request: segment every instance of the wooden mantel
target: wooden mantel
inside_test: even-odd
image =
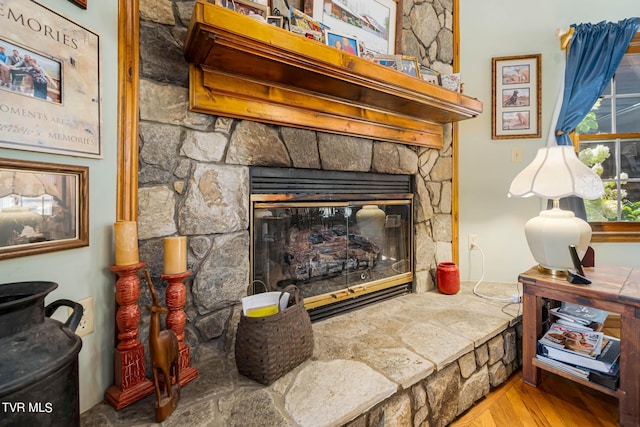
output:
[[[202,0],[197,0],[185,41],[184,54],[190,65],[190,108],[194,111],[261,122],[402,143],[439,148],[443,145],[443,124],[473,118],[482,112],[482,103],[478,100],[341,51],[335,48],[276,27]]]

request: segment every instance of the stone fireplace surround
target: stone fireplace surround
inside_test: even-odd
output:
[[[162,272],[162,238],[170,235],[187,235],[189,248],[188,265],[193,274],[187,281],[187,313],[186,340],[192,349],[192,362],[202,373],[190,390],[187,385],[181,409],[194,418],[204,414],[197,405],[215,405],[216,420],[201,425],[262,425],[256,422],[243,423],[247,412],[260,417],[274,398],[267,390],[255,389],[255,383],[238,380],[257,394],[241,394],[237,403],[224,398],[216,403],[198,400],[203,385],[225,395],[234,389],[227,380],[238,381],[231,350],[239,313],[239,300],[245,293],[248,280],[248,167],[267,166],[414,175],[415,195],[415,293],[382,303],[385,308],[366,308],[380,319],[370,324],[368,316],[355,323],[351,340],[364,333],[364,325],[387,324],[390,315],[405,307],[419,308],[413,316],[405,317],[404,328],[409,325],[418,341],[413,346],[434,333],[442,338],[442,333],[415,319],[435,312],[430,299],[441,297],[434,291],[433,272],[438,262],[451,260],[451,125],[444,126],[444,145],[440,150],[415,147],[299,129],[272,126],[188,112],[188,66],[182,55],[182,42],[194,1],[140,1],[140,52],[141,56],[139,145],[139,222],[140,258],[146,262],[161,299],[166,285],[159,277]],[[426,364],[397,384],[381,378],[366,385],[368,389],[382,390],[361,399],[356,395],[356,406],[341,414],[341,421],[318,418],[318,425],[338,425],[364,412],[352,425],[375,425],[376,415],[366,411],[406,411],[406,399],[415,401],[414,425],[444,425],[457,411],[441,400],[450,398],[449,383],[457,390],[472,379],[480,379],[470,403],[488,392],[489,386],[498,385],[518,366],[514,351],[515,332],[504,315],[488,316],[490,327],[476,319],[487,314],[487,308],[478,309],[476,297],[458,301],[457,296],[444,301],[456,303],[444,306],[445,318],[476,316],[467,324],[473,338],[466,337],[454,349],[438,346],[437,361]],[[443,73],[451,72],[452,44],[452,3],[447,0],[419,2],[404,1],[403,52],[418,57]],[[328,379],[342,377],[332,368],[345,358],[350,369],[353,346],[335,342],[338,320],[327,320],[314,325],[317,340],[313,361],[301,369],[329,373]],[[116,414],[101,405],[83,415],[84,425],[96,425],[114,417],[117,421],[104,424],[137,423],[135,413],[143,408],[138,404]],[[366,341],[365,350],[381,356],[380,363],[410,367],[415,360],[403,351],[398,355],[382,342]],[[143,312],[140,327],[142,343],[147,341],[148,318]],[[264,404],[245,408],[243,399],[257,399]],[[436,388],[415,387],[429,376]],[[140,306],[151,300],[147,290],[143,285]],[[288,388],[288,377],[276,383]],[[439,378],[444,378],[444,389],[438,390]],[[300,412],[312,417],[313,411],[304,411],[304,401]],[[295,425],[281,420],[272,425]],[[469,310],[459,310],[460,305],[469,304]],[[181,425],[177,417],[167,423]],[[354,370],[368,378],[368,371]],[[395,332],[379,332],[381,338]],[[299,425],[315,425],[302,419]],[[444,417],[439,408],[449,407]],[[222,419],[229,423],[215,424]]]
[[[200,344],[214,342],[221,346],[237,318],[240,299],[245,296],[249,278],[249,165],[288,167],[302,167],[338,171],[354,171],[414,175],[415,276],[413,290],[422,293],[434,288],[433,271],[438,262],[451,260],[451,168],[450,143],[440,150],[418,148],[396,144],[290,128],[275,128],[255,122],[215,118],[213,131],[182,130],[175,125],[140,123],[142,167],[140,171],[139,204],[140,259],[145,260],[156,285],[161,285],[163,237],[176,234],[188,236],[188,266],[193,275],[187,280],[187,316],[186,339],[197,359]],[[159,99],[169,96],[166,91],[175,89],[143,81],[141,85],[141,95]],[[143,315],[141,329],[144,343],[147,320]],[[166,284],[162,284],[158,292],[162,296]],[[142,287],[143,300],[149,291]],[[176,151],[176,156],[163,156]],[[203,120],[214,120],[206,115]],[[160,164],[151,163],[159,158]]]

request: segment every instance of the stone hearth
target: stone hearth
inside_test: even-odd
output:
[[[313,324],[315,345],[313,357],[269,386],[263,386],[238,374],[233,355],[208,346],[208,354],[196,363],[201,375],[183,389],[178,409],[161,425],[200,427],[210,426],[241,427],[283,426],[320,427],[337,426],[360,427],[389,426],[445,426],[506,379],[521,365],[520,324],[512,321],[521,311],[520,305],[487,301],[472,294],[473,283],[465,282],[457,295],[443,295],[436,291],[407,295]],[[108,404],[99,404],[82,415],[82,427],[154,425],[155,397],[151,396],[116,413]],[[516,292],[516,284],[486,283],[481,285],[484,293],[494,296],[507,297]]]

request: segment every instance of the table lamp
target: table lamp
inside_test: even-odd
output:
[[[542,270],[552,274],[561,274],[574,267],[568,247],[574,244],[580,257],[584,256],[590,242],[592,231],[590,225],[585,221],[575,216],[573,212],[560,209],[558,199],[570,196],[575,196],[590,200],[599,198],[604,195],[603,183],[598,175],[579,160],[572,146],[553,146],[539,149],[534,160],[513,179],[509,190],[508,197],[528,197],[536,195],[553,201],[552,209],[540,211],[539,216],[528,221],[525,226],[525,235],[532,254]]]

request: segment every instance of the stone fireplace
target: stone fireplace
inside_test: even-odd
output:
[[[245,296],[250,279],[250,171],[252,166],[306,169],[406,176],[411,184],[413,200],[410,215],[413,219],[412,236],[415,252],[420,254],[407,271],[413,292],[423,292],[434,288],[433,271],[438,262],[451,259],[451,154],[450,142],[441,150],[429,149],[290,128],[276,128],[259,123],[196,115],[198,119],[209,121],[213,131],[182,130],[170,125],[141,122],[141,179],[147,182],[139,188],[140,212],[139,234],[141,259],[146,260],[153,278],[158,278],[162,272],[162,239],[165,235],[187,235],[189,249],[188,266],[193,274],[187,282],[188,290],[186,340],[196,350],[201,344],[224,346],[229,344],[228,334],[233,332],[232,326],[237,319],[240,299]],[[143,80],[140,96],[159,99],[178,94],[173,88]],[[367,201],[360,198],[359,204],[379,204]],[[176,156],[163,156],[168,152],[175,152]]]
[[[408,176],[413,196],[411,211],[413,226],[409,230],[415,255],[410,271],[411,292],[421,293],[434,288],[433,273],[438,262],[451,260],[452,125],[444,125],[443,147],[439,149],[412,146],[357,137],[273,125],[189,112],[188,65],[182,56],[181,45],[193,8],[193,2],[176,2],[173,9],[141,10],[140,35],[141,50],[139,149],[139,222],[140,258],[145,260],[155,283],[162,287],[162,239],[167,236],[184,235],[188,238],[188,266],[192,273],[187,282],[187,314],[186,339],[196,360],[212,348],[227,351],[232,340],[240,299],[244,296],[251,279],[251,212],[250,169],[256,167]],[[421,58],[433,68],[445,73],[451,72],[451,9],[439,4],[405,2],[404,53]],[[149,298],[143,286],[140,304]],[[142,339],[145,343],[146,325],[142,324]]]

